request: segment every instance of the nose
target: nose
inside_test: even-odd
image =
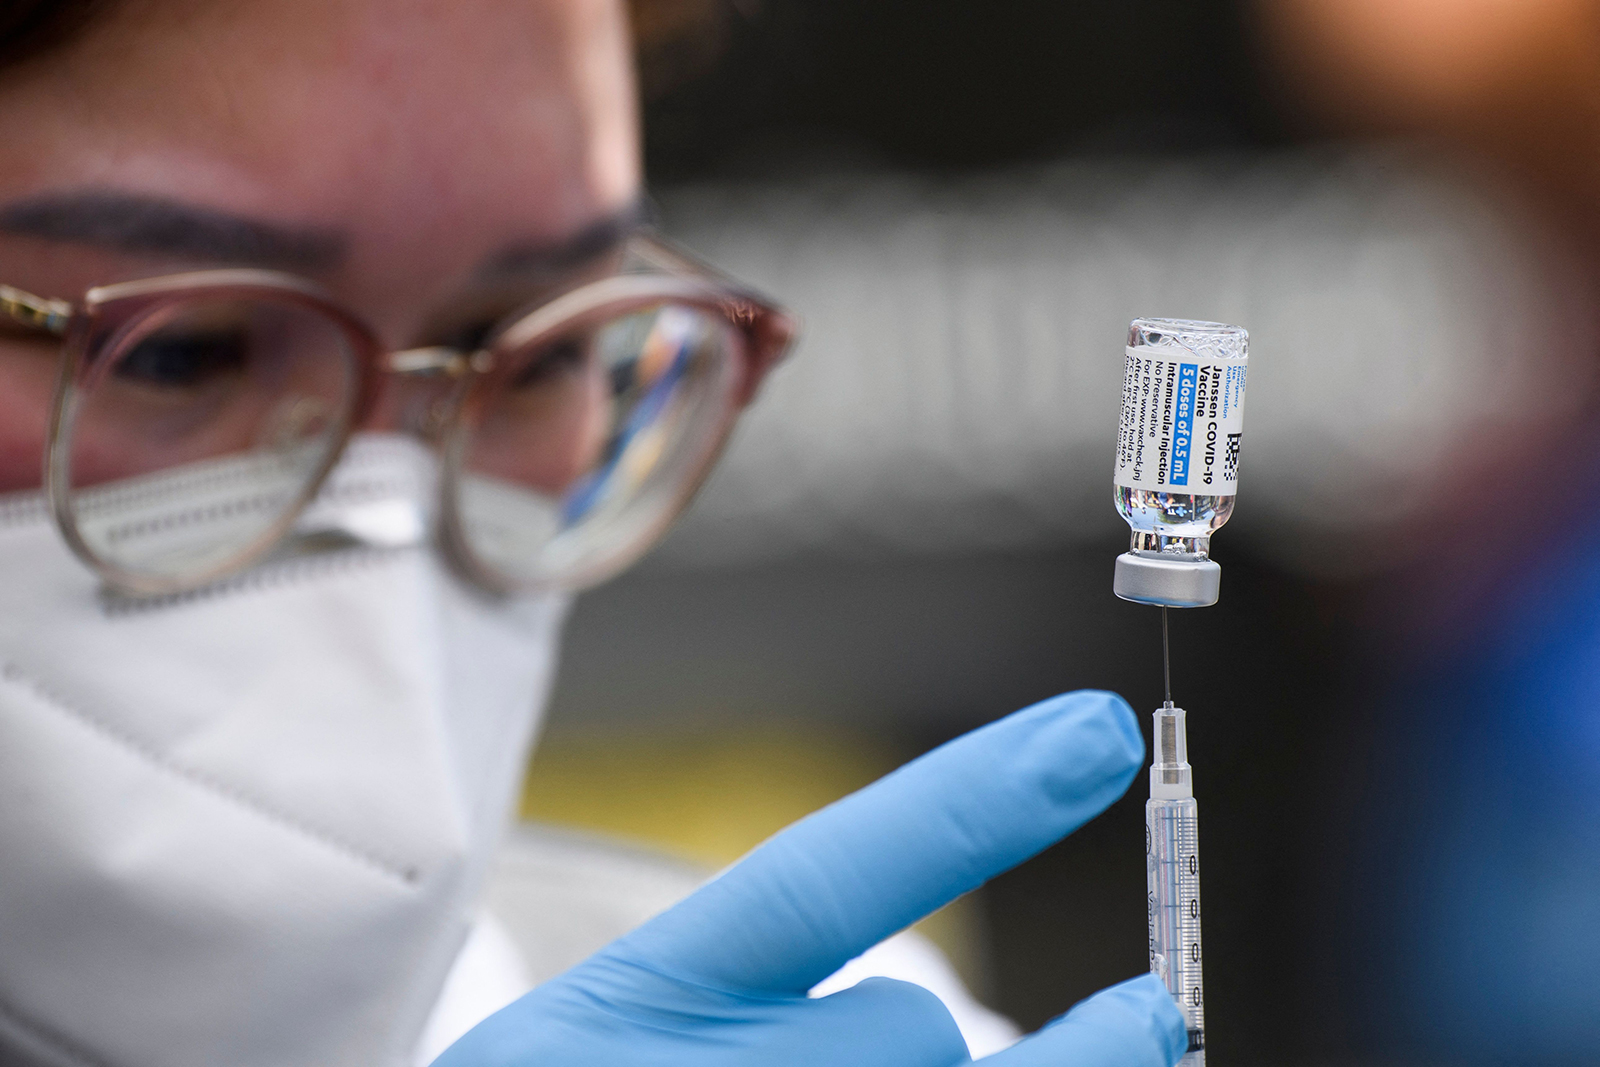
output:
[[[430,441],[436,440],[445,427],[470,374],[487,361],[483,353],[473,356],[451,347],[431,346],[391,352],[385,357],[375,399],[356,429],[365,431],[414,433]]]

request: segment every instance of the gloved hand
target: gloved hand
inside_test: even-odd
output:
[[[482,1022],[436,1060],[434,1067],[944,1067],[971,1062],[955,1023],[936,996],[910,983],[874,978],[829,996],[809,1000],[806,991],[867,948],[1072,832],[1125,792],[1142,759],[1143,743],[1130,708],[1112,693],[1080,692],[1053,698],[957,739],[778,834],[686,900]],[[982,1062],[993,1067],[1170,1067],[1187,1047],[1183,1019],[1161,983],[1145,975],[1098,993],[1018,1044]]]

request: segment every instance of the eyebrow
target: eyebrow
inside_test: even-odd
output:
[[[478,271],[479,279],[492,281],[509,276],[545,275],[560,276],[613,249],[633,233],[655,221],[655,209],[646,195],[640,195],[619,209],[572,235],[553,241],[515,242],[492,254]]]
[[[162,198],[109,191],[93,190],[38,195],[0,207],[0,232],[48,240],[96,245],[126,252],[192,256],[209,260],[308,271],[325,270],[338,264],[348,251],[348,237],[337,229],[289,224],[242,216]]]
[[[349,236],[332,228],[283,224],[185,204],[176,200],[110,191],[93,190],[39,195],[0,206],[0,232],[48,240],[96,245],[127,252],[190,256],[227,263],[243,263],[300,271],[325,271],[338,265],[348,254]],[[550,241],[515,241],[492,254],[478,271],[481,279],[494,280],[507,276],[560,275],[616,247],[630,234],[654,221],[655,212],[648,198],[641,195],[616,211],[568,237]]]

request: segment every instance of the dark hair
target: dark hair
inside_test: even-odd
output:
[[[111,6],[111,0],[0,0],[0,69],[27,60],[61,45]]]
[[[753,0],[668,0],[627,0],[641,85],[647,100],[661,95],[680,84],[692,80],[712,68],[726,49],[737,8],[757,6]]]

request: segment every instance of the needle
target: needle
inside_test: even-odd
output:
[[[1161,611],[1163,651],[1163,670],[1165,689],[1165,703],[1167,707],[1172,707],[1172,695],[1170,677],[1170,658],[1168,632],[1168,608],[1163,604]]]

